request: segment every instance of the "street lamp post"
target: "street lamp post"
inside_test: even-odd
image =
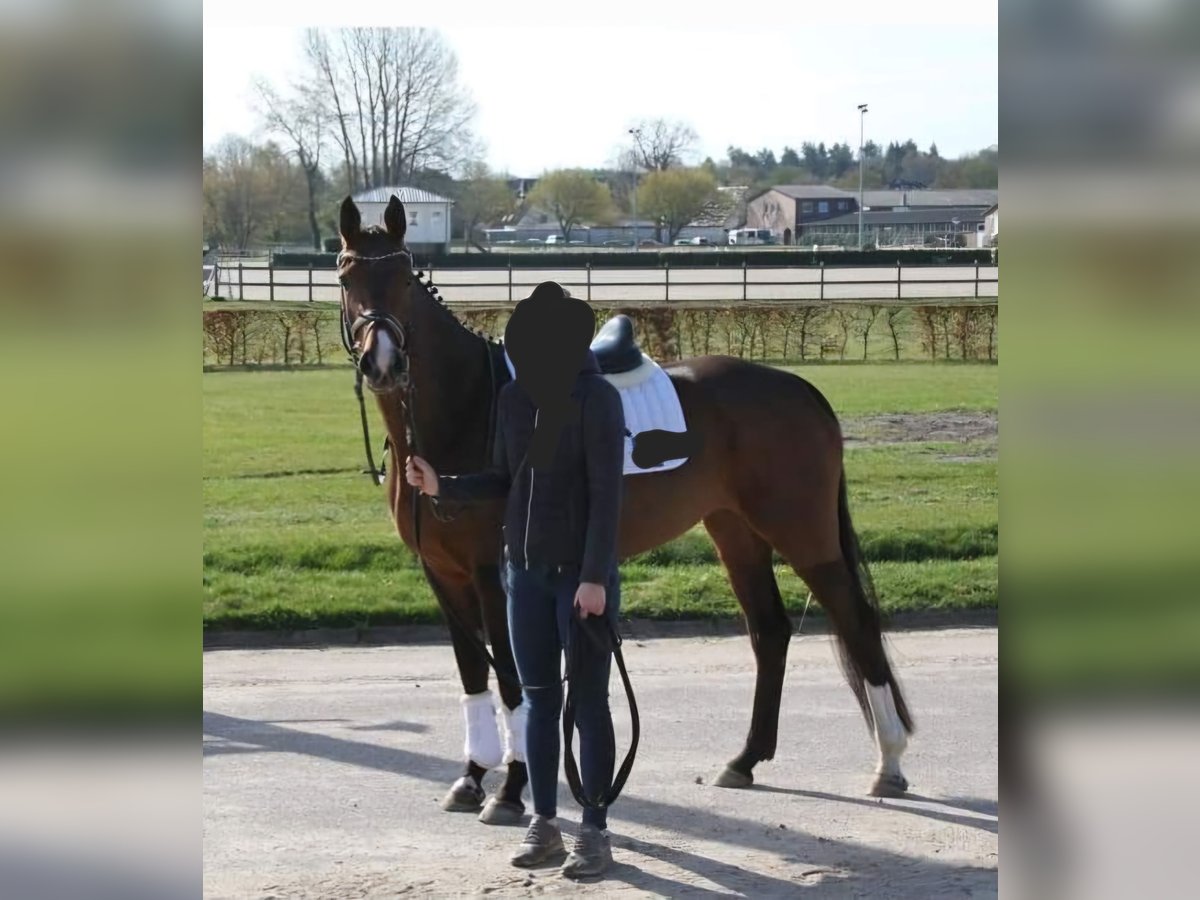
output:
[[[638,217],[637,206],[637,194],[638,190],[637,177],[637,161],[635,156],[632,167],[632,181],[633,185],[632,198],[633,221],[634,235],[634,249],[636,253],[639,248]],[[634,136],[640,144],[641,133],[641,129],[629,128],[628,133]]]
[[[859,183],[858,237],[858,247],[861,252],[863,248],[863,203],[864,197],[863,184],[864,162],[863,155],[864,139],[864,127],[865,115],[868,110],[868,104],[863,103],[857,106],[860,113],[860,140],[859,163],[860,174]]]

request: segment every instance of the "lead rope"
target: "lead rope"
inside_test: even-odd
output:
[[[640,718],[635,697],[620,647],[622,640],[607,615],[602,615],[606,626],[605,632],[597,633],[598,623],[592,624],[593,617],[582,620],[572,612],[572,633],[567,659],[568,685],[562,716],[564,747],[564,767],[568,784],[575,799],[583,808],[604,809],[612,805],[620,794],[632,769],[640,738]],[[610,787],[595,797],[588,797],[583,788],[573,748],[573,735],[575,720],[574,688],[578,667],[577,639],[581,633],[586,633],[602,652],[612,654],[617,663],[629,703],[631,722],[631,742],[625,758]]]
[[[564,753],[564,768],[568,784],[575,799],[583,808],[606,809],[618,798],[632,770],[640,738],[640,715],[621,649],[622,640],[612,621],[607,614],[603,614],[604,630],[598,632],[599,623],[592,617],[581,619],[572,611],[571,618],[571,633],[567,649],[567,679],[568,687],[562,714]],[[612,655],[616,660],[630,708],[631,728],[631,742],[624,761],[616,773],[612,784],[595,797],[588,797],[582,785],[572,743],[575,720],[574,689],[579,666],[578,640],[581,633],[587,635],[603,653]],[[624,435],[632,436],[627,428]]]

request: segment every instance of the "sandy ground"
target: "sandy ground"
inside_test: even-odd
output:
[[[885,414],[859,417],[848,417],[842,420],[843,437],[847,447],[880,446],[891,444],[919,442],[957,443],[964,445],[961,452],[940,455],[941,460],[951,462],[996,459],[998,451],[998,415],[994,412],[955,411],[951,412]]]
[[[632,776],[610,815],[616,864],[604,881],[576,885],[549,869],[526,873],[506,863],[524,828],[485,827],[471,815],[445,813],[437,804],[460,769],[463,737],[458,699],[461,690],[449,646],[214,651],[206,653],[204,688],[205,896],[214,897],[530,896],[556,895],[705,897],[709,896],[972,897],[997,895],[997,631],[984,628],[898,633],[890,636],[893,658],[919,726],[905,758],[913,799],[879,801],[866,796],[875,751],[825,635],[796,636],[791,646],[776,760],[758,766],[756,787],[741,792],[711,787],[713,777],[744,741],[753,687],[753,657],[746,637],[629,641],[624,645],[642,716],[642,744]],[[629,733],[627,705],[614,676],[613,705],[622,757]],[[573,834],[580,811],[560,782],[560,821]]]

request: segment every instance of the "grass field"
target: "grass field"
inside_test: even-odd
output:
[[[347,368],[204,374],[204,619],[206,629],[347,626],[440,621],[440,615],[411,554],[396,537],[380,490],[358,473],[364,464],[352,374]],[[846,449],[850,507],[886,611],[993,607],[997,602],[998,493],[995,445],[912,441]],[[996,411],[998,403],[998,368],[991,365],[863,365],[789,367],[819,386],[844,420],[874,414]],[[738,608],[706,535],[700,527],[671,543],[623,565],[625,612],[648,618],[703,618],[737,616]],[[807,595],[801,582],[780,563],[775,568],[789,610],[799,612]],[[378,415],[370,408],[375,439],[383,439]]]

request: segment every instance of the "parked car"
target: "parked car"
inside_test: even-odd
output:
[[[544,242],[547,245],[566,245],[568,242],[564,236],[560,235],[548,235]]]
[[[675,246],[690,246],[693,244],[693,240],[689,238],[678,238],[673,242]]]

